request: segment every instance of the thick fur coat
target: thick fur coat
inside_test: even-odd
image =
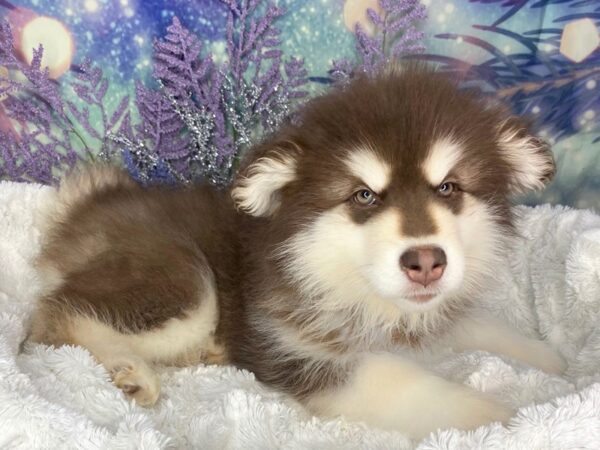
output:
[[[391,69],[373,78],[360,77],[310,102],[301,110],[297,124],[286,125],[247,155],[232,187],[222,193],[204,185],[182,188],[140,187],[115,168],[87,167],[66,179],[57,193],[60,207],[49,213],[50,221],[39,265],[47,284],[33,322],[32,340],[56,345],[73,344],[85,346],[109,371],[116,385],[140,404],[153,405],[161,390],[152,364],[230,363],[254,372],[259,380],[296,398],[314,413],[325,416],[341,415],[384,428],[399,429],[415,437],[446,427],[472,428],[484,423],[507,420],[513,413],[499,401],[428,373],[410,358],[411,353],[438,345],[498,352],[552,372],[561,372],[565,362],[545,343],[522,337],[496,321],[468,314],[473,293],[483,291],[513,230],[509,198],[514,194],[542,187],[554,174],[554,162],[548,146],[533,134],[525,122],[472,92],[459,90],[447,77],[420,68]]]

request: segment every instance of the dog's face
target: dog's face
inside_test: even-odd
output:
[[[481,284],[484,275],[492,272],[505,234],[511,230],[508,198],[511,194],[541,187],[554,174],[554,162],[546,144],[532,135],[524,124],[499,107],[486,104],[473,94],[460,91],[441,75],[413,69],[402,72],[389,72],[372,80],[361,79],[309,103],[301,115],[301,125],[288,127],[251,153],[236,182],[233,195],[239,209],[268,221],[272,243],[278,249],[279,263],[289,278],[295,281],[308,297],[325,299],[319,307],[326,309],[367,307],[375,311],[394,309],[410,314],[432,311],[463,297]]]

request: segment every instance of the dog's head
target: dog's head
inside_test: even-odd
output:
[[[481,284],[485,275],[493,271],[504,235],[511,233],[510,195],[540,188],[554,175],[554,161],[547,145],[531,133],[527,124],[498,105],[492,105],[476,94],[460,90],[443,75],[416,68],[388,71],[373,79],[361,78],[310,102],[301,113],[299,126],[289,126],[251,152],[238,176],[232,194],[239,209],[268,223],[270,243],[279,249],[279,264],[310,298],[326,299],[321,308],[360,307],[420,315],[459,300]]]

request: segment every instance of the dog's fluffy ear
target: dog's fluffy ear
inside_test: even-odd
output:
[[[497,140],[504,159],[509,163],[512,173],[510,184],[512,193],[522,193],[543,188],[554,176],[556,169],[554,159],[549,144],[532,133],[528,124],[519,117],[510,117],[502,122],[498,128]]]
[[[279,145],[265,144],[249,154],[249,162],[241,168],[236,177],[231,194],[237,208],[253,216],[264,217],[274,214],[281,204],[281,189],[296,178],[296,172],[297,160],[300,150],[298,146],[292,143],[287,142]]]

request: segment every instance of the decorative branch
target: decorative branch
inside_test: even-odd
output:
[[[422,43],[423,33],[418,29],[427,16],[425,7],[417,0],[379,0],[380,13],[371,8],[367,8],[367,16],[375,29],[371,36],[358,22],[355,26],[356,48],[358,59],[356,64],[346,60],[334,61],[330,75],[334,81],[342,81],[351,77],[354,72],[375,73],[378,69],[394,60],[398,60],[407,55],[412,55],[421,53],[426,49]]]
[[[271,132],[292,115],[292,106],[308,95],[304,87],[308,80],[303,61],[294,58],[284,61],[280,49],[279,31],[274,24],[284,11],[270,4],[261,9],[258,0],[222,0],[228,10],[226,63],[217,65],[198,39],[175,18],[167,30],[166,36],[154,44],[154,75],[160,88],[155,91],[137,86],[136,102],[144,127],[134,127],[130,136],[117,142],[122,150],[127,152],[130,163],[134,165],[141,181],[148,182],[153,180],[152,174],[160,166],[175,179],[190,182],[202,179],[218,186],[226,185],[231,179],[237,159],[254,141]]]
[[[473,65],[466,61],[439,55],[418,55],[419,59],[436,62],[442,70],[456,73],[469,85],[479,85],[483,90],[508,102],[517,114],[527,115],[535,119],[538,126],[546,131],[548,136],[555,140],[571,136],[581,131],[594,132],[600,129],[600,115],[594,114],[590,119],[588,111],[600,111],[600,91],[589,88],[600,82],[600,52],[595,51],[582,62],[574,63],[561,54],[559,49],[564,30],[560,27],[529,30],[520,34],[498,26],[473,25],[475,29],[503,36],[513,40],[525,48],[525,52],[507,54],[484,39],[469,35],[446,33],[435,36],[441,39],[460,40],[466,44],[478,47],[491,56],[481,63]],[[585,9],[592,4],[584,1],[560,1],[562,7],[567,2],[574,13],[556,18],[554,22],[558,24],[582,17],[592,18],[600,26],[600,6],[596,8],[597,14]],[[531,7],[545,6],[551,8],[554,2],[537,2]],[[526,6],[521,2],[512,2],[514,9]],[[509,6],[507,1],[502,6]],[[594,142],[600,140],[599,135]]]

